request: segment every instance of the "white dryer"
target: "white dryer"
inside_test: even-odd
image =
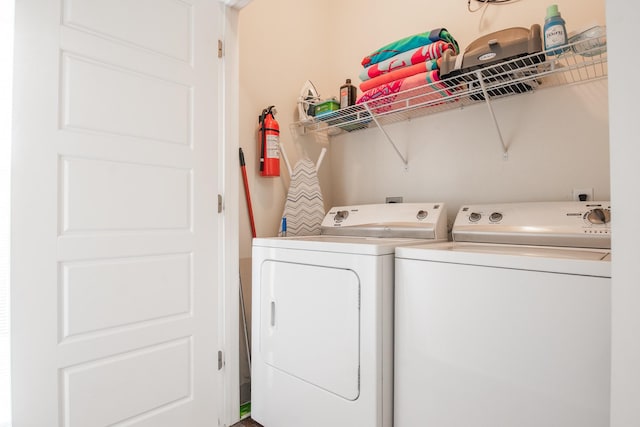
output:
[[[398,249],[396,253],[395,366],[395,427],[435,426],[446,427],[604,427],[609,425],[610,336],[610,229],[611,211],[609,202],[552,202],[462,206],[453,227],[453,242]]]
[[[258,238],[253,240],[252,349],[252,418],[266,427],[392,427],[393,309],[394,251],[399,246],[447,240],[446,207],[441,203],[405,203],[400,204],[366,205],[332,208],[323,220],[321,236],[278,238]]]

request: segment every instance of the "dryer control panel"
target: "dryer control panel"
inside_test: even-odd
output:
[[[457,215],[452,232],[453,240],[469,242],[573,247],[596,248],[611,248],[611,207],[610,202],[542,202],[469,205],[462,206]]]
[[[326,215],[321,226],[321,234],[334,235],[368,237],[399,238],[416,238],[436,240],[447,240],[447,219],[445,203],[388,203],[384,204],[375,204],[332,207]]]

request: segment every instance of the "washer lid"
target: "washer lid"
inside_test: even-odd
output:
[[[606,277],[611,277],[610,250],[516,245],[472,243],[462,242],[447,242],[398,248],[396,252],[396,259],[439,262],[481,266],[562,273]]]

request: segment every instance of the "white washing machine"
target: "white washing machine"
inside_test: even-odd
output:
[[[332,208],[324,218],[321,236],[277,238],[258,238],[253,240],[252,327],[252,418],[266,427],[392,427],[393,309],[394,251],[399,246],[446,240],[447,236],[445,205],[441,203],[404,203],[400,204],[368,205]]]
[[[436,426],[441,427],[605,427],[609,425],[611,288],[610,271],[610,202],[552,202],[462,206],[453,227],[453,243],[398,248],[396,252],[394,427]]]

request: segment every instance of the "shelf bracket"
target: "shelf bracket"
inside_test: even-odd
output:
[[[492,118],[498,134],[500,142],[502,146],[504,160],[508,160],[508,149],[505,144],[503,136],[501,132],[500,127],[495,114],[493,110],[489,95],[481,72],[480,70],[476,71],[476,76],[478,79],[480,85],[488,108]]]
[[[394,149],[397,155],[399,156],[403,163],[405,170],[408,169],[408,160],[404,157],[395,144],[393,140],[389,135],[384,128],[379,122],[375,114],[371,110],[368,104],[365,101],[364,105],[368,113],[374,122]]]

